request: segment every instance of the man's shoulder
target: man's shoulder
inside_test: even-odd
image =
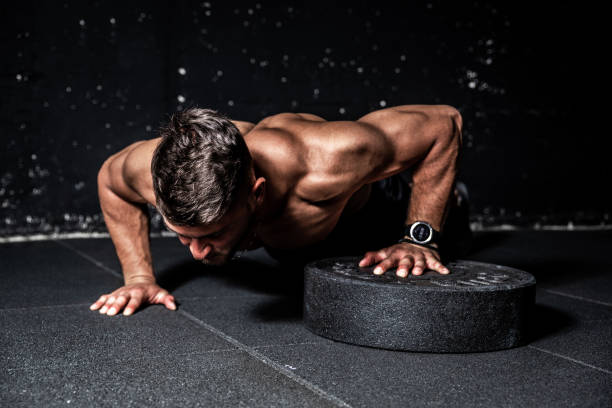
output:
[[[278,114],[262,122],[247,135],[248,144],[256,162],[268,169],[268,173],[280,178],[292,181],[295,193],[307,201],[315,202],[328,201],[347,196],[360,188],[368,179],[379,156],[386,156],[389,152],[385,138],[380,130],[368,123],[356,121],[327,121],[315,115],[308,119],[308,114]]]
[[[280,170],[303,169],[310,149],[309,145],[313,135],[318,134],[311,124],[318,122],[324,122],[325,120],[315,115],[291,113],[280,113],[268,117],[259,122],[245,137],[248,146],[255,160],[265,161],[272,164]]]
[[[279,144],[279,147],[285,147],[290,149],[306,149],[313,151],[327,150],[334,153],[343,148],[359,148],[362,142],[380,137],[380,130],[365,122],[344,120],[334,121],[328,121],[317,115],[306,113],[281,113],[266,118],[257,124],[248,135],[259,143]]]
[[[320,116],[309,113],[282,112],[277,114],[271,115],[261,120],[255,127],[270,128],[281,128],[294,125],[298,122],[326,122],[326,120]]]
[[[307,151],[296,134],[290,130],[277,126],[272,126],[269,122],[267,126],[260,126],[260,123],[244,137],[254,162],[255,168],[268,178],[274,179],[274,184],[282,185],[283,189],[288,188],[289,184],[296,184],[306,171],[306,159]]]

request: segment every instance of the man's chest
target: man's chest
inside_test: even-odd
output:
[[[312,245],[324,239],[331,233],[343,214],[347,215],[358,211],[367,202],[371,188],[367,185],[349,197],[329,202],[319,203],[309,203],[297,198],[288,201],[278,216],[261,225],[257,233],[266,246],[281,249],[293,249]]]
[[[262,224],[258,230],[258,235],[267,247],[271,247],[281,249],[294,249],[310,245],[324,239],[333,229],[337,223],[343,209],[342,205],[334,205],[318,206],[304,203],[294,204],[289,203],[282,213],[277,217]]]

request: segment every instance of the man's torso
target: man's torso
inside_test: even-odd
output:
[[[454,109],[444,105],[405,105],[374,111],[354,121],[327,121],[316,115],[301,113],[283,113],[265,118],[256,125],[238,121],[234,122],[241,130],[253,159],[256,176],[266,178],[266,216],[257,229],[259,239],[264,246],[281,249],[290,249],[308,246],[322,240],[330,234],[343,214],[348,215],[357,211],[367,202],[373,182],[384,179],[414,166],[427,151],[433,139],[431,135],[448,132]],[[134,144],[118,154],[127,156],[134,152],[133,177],[130,188],[124,192],[127,198],[136,202],[146,202],[155,205],[150,168],[151,158],[160,138]]]
[[[348,215],[354,213],[364,206],[368,199],[371,188],[371,184],[364,184],[355,191],[355,187],[342,182],[343,178],[331,171],[324,178],[313,174],[318,165],[341,171],[342,147],[335,152],[328,146],[322,146],[320,138],[314,136],[324,119],[315,115],[283,113],[266,118],[260,122],[244,136],[252,156],[257,177],[266,177],[266,199],[273,210],[272,215],[263,220],[258,230],[259,237],[265,246],[282,249],[291,249],[310,245],[322,240],[333,230],[342,214]]]

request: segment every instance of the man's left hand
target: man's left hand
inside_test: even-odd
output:
[[[444,274],[451,272],[441,263],[439,254],[434,250],[421,246],[404,242],[380,250],[366,253],[364,257],[359,263],[359,267],[367,267],[379,263],[374,270],[374,274],[380,275],[389,269],[397,267],[396,275],[400,277],[406,277],[411,270],[414,275],[421,275],[426,268]]]

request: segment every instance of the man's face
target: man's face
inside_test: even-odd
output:
[[[253,229],[253,222],[254,218],[253,213],[245,204],[240,203],[230,210],[219,222],[208,225],[189,227],[174,226],[166,220],[164,220],[168,228],[177,233],[178,237],[182,244],[189,247],[190,251],[195,259],[209,265],[223,265],[231,259],[237,250],[241,249],[246,243]]]

